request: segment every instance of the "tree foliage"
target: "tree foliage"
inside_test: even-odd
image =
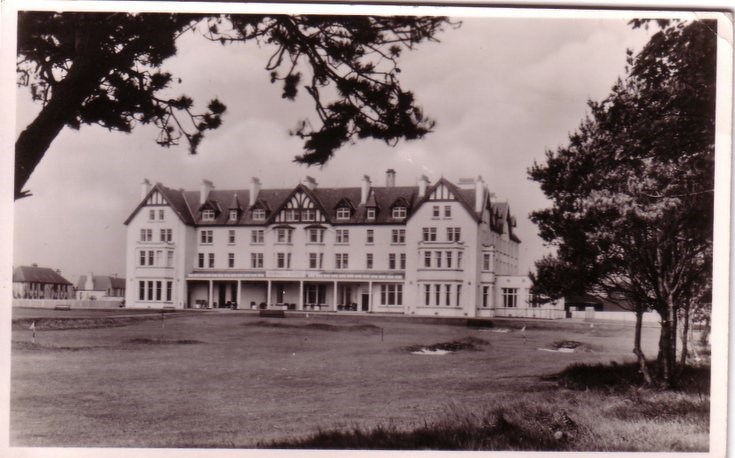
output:
[[[315,127],[306,119],[292,132],[304,140],[304,152],[295,159],[305,164],[324,164],[345,143],[362,138],[374,138],[393,144],[401,139],[416,140],[432,130],[434,123],[423,115],[411,92],[400,88],[398,61],[401,53],[435,37],[449,21],[439,17],[298,16],[19,12],[17,73],[19,85],[27,86],[34,100],[43,104],[41,111],[16,140],[15,198],[28,194],[22,189],[61,128],[95,124],[111,130],[130,132],[137,124],[154,124],[159,130],[157,141],[161,146],[174,146],[185,140],[194,154],[206,131],[218,128],[227,109],[223,102],[213,98],[202,112],[194,110],[194,100],[185,95],[169,99],[159,96],[179,78],[160,70],[164,60],[175,55],[177,38],[187,32],[200,33],[209,39],[224,44],[253,41],[275,49],[265,66],[271,82],[283,84],[283,98],[293,100],[302,86],[313,100],[319,123]]]
[[[570,137],[568,145],[547,153],[545,164],[535,164],[529,171],[530,178],[539,182],[543,191],[552,201],[552,207],[533,212],[531,218],[539,227],[541,237],[557,247],[557,253],[538,262],[535,286],[535,294],[552,298],[591,291],[600,295],[623,294],[634,311],[655,310],[661,317],[662,332],[659,348],[659,375],[666,385],[675,383],[676,333],[678,312],[700,297],[711,281],[711,267],[713,228],[716,41],[715,22],[698,21],[689,23],[665,22],[636,57],[629,50],[626,76],[615,84],[609,96],[601,102],[589,102],[590,115]]]

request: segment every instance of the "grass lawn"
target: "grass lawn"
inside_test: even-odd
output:
[[[708,450],[708,392],[663,401],[661,393],[619,393],[565,389],[552,376],[574,363],[590,364],[632,361],[633,328],[629,326],[530,321],[521,333],[521,321],[497,320],[495,328],[483,329],[372,316],[302,316],[265,320],[246,312],[223,312],[168,315],[164,322],[152,315],[113,326],[45,330],[61,312],[44,317],[49,321],[38,321],[35,345],[27,328],[28,312],[16,317],[12,335],[10,442],[12,446],[99,447],[233,447],[244,448],[278,446],[329,431],[391,431],[403,434],[440,423],[498,421],[497,409],[504,409],[503,421],[555,422],[550,412],[564,409],[585,431],[585,440],[572,441],[573,434],[531,447],[598,450]],[[407,350],[460,340],[472,348],[442,356],[414,354]],[[656,356],[658,329],[645,328],[643,348],[647,355]],[[559,341],[575,341],[581,346],[573,353],[542,351],[559,345]],[[475,441],[466,448],[525,449],[522,445],[500,442],[497,446]],[[680,411],[651,414],[661,404],[679,406]]]

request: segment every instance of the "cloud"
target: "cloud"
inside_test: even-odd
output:
[[[201,106],[216,96],[228,106],[221,129],[208,133],[197,155],[190,155],[185,145],[164,150],[155,145],[156,129],[141,126],[128,135],[85,126],[78,132],[65,130],[56,140],[28,184],[35,197],[15,203],[15,264],[37,263],[75,272],[124,272],[124,220],[137,204],[140,183],[144,177],[177,188],[196,189],[203,178],[213,179],[218,190],[246,186],[252,176],[258,176],[266,187],[293,187],[306,175],[313,175],[322,186],[358,186],[361,175],[368,174],[376,185],[383,185],[386,168],[396,169],[398,185],[412,185],[422,173],[435,180],[442,176],[451,180],[482,175],[499,200],[508,200],[519,221],[518,232],[522,240],[522,273],[545,251],[526,215],[547,204],[537,185],[526,178],[526,169],[536,160],[542,159],[545,150],[560,145],[583,118],[588,97],[602,97],[624,69],[624,48],[642,43],[645,33],[631,30],[624,21],[467,18],[460,30],[446,29],[438,43],[421,43],[416,51],[404,53],[401,60],[403,86],[412,90],[428,115],[437,121],[437,129],[420,141],[401,142],[394,148],[375,140],[360,141],[341,150],[324,168],[306,167],[292,162],[303,146],[300,140],[287,134],[300,118],[312,115],[312,102],[304,92],[293,102],[282,100],[280,86],[271,84],[264,68],[269,49],[252,46],[221,46],[192,35],[180,40],[178,55],[166,63],[166,68],[183,80],[171,89],[170,95],[190,94]],[[26,91],[19,90],[18,129],[31,120],[38,107],[28,103]]]

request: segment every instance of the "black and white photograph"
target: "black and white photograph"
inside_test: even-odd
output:
[[[576,452],[651,453],[726,456],[727,435],[733,79],[733,15],[722,2],[677,8],[502,4],[364,4],[12,1],[2,3],[3,168],[2,277],[3,457],[239,454],[247,456],[338,456],[476,452],[480,455]]]

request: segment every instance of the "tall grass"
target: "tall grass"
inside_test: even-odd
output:
[[[477,410],[448,405],[444,416],[411,429],[403,429],[390,425],[380,425],[371,429],[355,427],[344,430],[321,431],[306,438],[258,445],[273,448],[398,450],[433,450],[576,451],[673,451],[706,452],[709,444],[709,417],[710,407],[708,390],[701,389],[709,382],[709,368],[690,368],[685,374],[689,382],[676,392],[641,388],[634,365],[577,365],[571,366],[555,377],[559,387],[556,393],[547,391],[529,394],[523,398],[499,399],[497,405]]]

